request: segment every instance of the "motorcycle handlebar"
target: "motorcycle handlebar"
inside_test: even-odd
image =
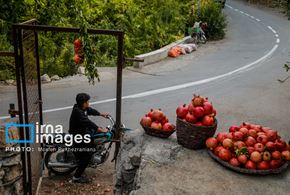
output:
[[[115,122],[112,116],[111,115],[107,115],[107,117],[106,117],[110,122],[112,126],[112,128],[115,124]]]

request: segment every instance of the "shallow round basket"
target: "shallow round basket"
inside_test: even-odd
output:
[[[290,161],[286,161],[282,166],[276,169],[261,170],[245,169],[247,168],[237,167],[233,166],[227,162],[222,160],[213,153],[212,151],[208,150],[208,154],[216,161],[225,167],[239,173],[255,175],[265,175],[274,174],[278,174],[286,170],[288,167],[290,163]]]
[[[217,122],[216,118],[213,126],[198,126],[184,121],[178,117],[177,116],[176,126],[177,136],[177,140],[179,144],[189,149],[200,149],[205,148],[205,143],[207,138],[214,136],[215,133],[217,128]]]
[[[173,131],[165,131],[157,129],[149,128],[151,127],[145,127],[141,125],[143,124],[140,124],[143,128],[146,133],[146,134],[157,137],[162,138],[166,138],[170,137],[175,131],[176,129],[175,127]]]

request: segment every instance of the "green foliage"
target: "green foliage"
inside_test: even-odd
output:
[[[224,37],[225,19],[220,8],[211,1],[207,0],[202,0],[201,15],[197,18],[196,11],[197,5],[192,11],[193,2],[197,3],[197,1],[189,0],[85,0],[12,0],[3,5],[1,3],[1,12],[4,5],[4,10],[0,15],[1,35],[7,38],[1,39],[8,47],[4,48],[2,43],[0,46],[0,50],[5,50],[10,49],[11,38],[10,25],[14,22],[19,22],[27,19],[36,18],[40,24],[71,27],[93,28],[104,29],[120,29],[125,31],[125,56],[132,57],[136,55],[157,49],[174,41],[183,37],[185,33],[185,29],[195,21],[200,20],[207,21],[209,24],[210,35],[212,39],[220,38]],[[74,51],[73,44],[74,39],[80,37],[84,37],[84,33],[76,34],[39,33],[39,38],[40,60],[42,73],[46,73],[50,75],[57,74],[61,76],[74,75],[78,67],[73,62]],[[87,56],[90,55],[88,61],[85,61],[85,66],[90,76],[97,76],[96,66],[115,66],[117,53],[117,41],[114,37],[106,36],[90,36],[85,39],[85,52]],[[0,62],[2,67],[4,67],[1,74],[11,76],[7,72],[11,72],[7,59],[2,58]],[[0,76],[0,81],[4,78]],[[3,70],[7,70],[4,74]]]
[[[201,2],[200,6],[200,10],[198,13],[198,6],[197,2],[193,5],[194,9],[193,13],[192,14],[193,16],[191,22],[191,26],[193,25],[195,21],[203,21],[208,23],[208,33],[209,39],[213,40],[220,39],[224,38],[226,25],[227,25],[225,16],[222,11],[221,5],[211,0],[205,0]],[[198,15],[199,12],[199,17]]]
[[[1,57],[0,60],[0,80],[6,80],[12,78],[14,78],[14,70],[15,72],[14,63],[14,58],[8,57]],[[12,49],[12,48],[7,39],[6,35],[1,35],[0,33],[0,51],[11,51]]]

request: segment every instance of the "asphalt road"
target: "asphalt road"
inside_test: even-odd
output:
[[[224,11],[228,19],[228,29],[226,39],[208,46],[195,53],[174,59],[168,59],[144,69],[145,72],[157,74],[156,76],[134,73],[126,70],[123,85],[123,95],[128,97],[123,100],[122,120],[129,128],[139,128],[139,118],[151,108],[162,108],[169,117],[171,121],[175,121],[175,110],[178,105],[189,102],[193,93],[197,93],[209,97],[218,111],[219,130],[226,129],[229,125],[247,121],[255,122],[278,129],[285,139],[290,139],[289,124],[290,103],[289,82],[282,84],[278,83],[277,79],[285,77],[286,73],[282,66],[289,59],[290,27],[289,22],[280,15],[273,12],[248,6],[238,1],[227,1],[232,8],[226,7]],[[44,113],[44,123],[62,124],[67,128],[69,116],[71,109],[64,109],[64,107],[73,105],[76,93],[86,92],[92,95],[92,102],[115,98],[115,88],[116,80],[112,78],[101,81],[94,86],[88,84],[84,79],[46,85],[43,88],[44,110],[50,109],[61,108],[61,110]],[[16,101],[15,88],[2,88],[0,96],[1,100],[0,117],[6,115],[8,104]],[[99,110],[115,114],[115,101],[92,105]],[[146,93],[139,97],[133,95],[155,90],[153,94]],[[190,84],[183,87],[182,84]],[[267,27],[271,26],[274,31]],[[276,43],[279,37],[280,42]]]

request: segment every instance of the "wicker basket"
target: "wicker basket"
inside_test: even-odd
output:
[[[157,129],[149,128],[151,127],[145,127],[141,125],[143,124],[140,124],[143,128],[146,133],[146,134],[157,137],[162,138],[167,138],[172,135],[175,131],[176,128],[175,127],[173,131],[165,131]]]
[[[215,122],[213,126],[199,126],[186,122],[181,119],[177,117],[176,125],[177,133],[177,140],[179,144],[187,148],[192,149],[200,149],[205,148],[205,143],[207,138],[214,136],[215,132],[217,128],[217,121],[215,118]]]
[[[290,161],[286,161],[281,167],[275,169],[261,170],[256,170],[248,169],[240,167],[236,167],[229,164],[229,163],[222,160],[213,153],[212,151],[208,150],[208,154],[216,161],[225,167],[239,173],[249,174],[254,175],[265,175],[274,174],[278,174],[285,171],[288,167],[290,163]]]

